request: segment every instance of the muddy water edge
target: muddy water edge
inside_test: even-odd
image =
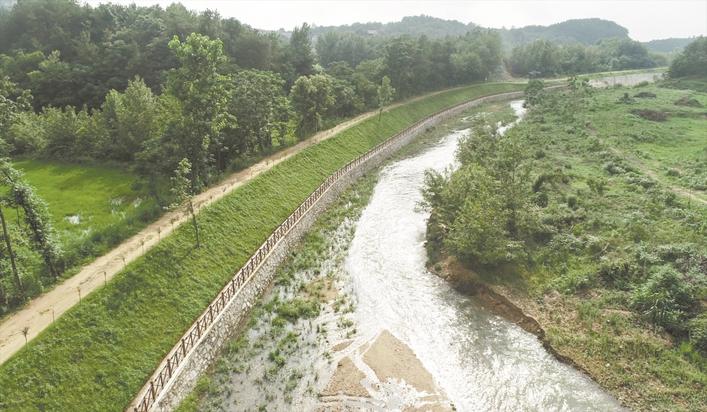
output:
[[[360,274],[352,274],[351,265],[357,259],[351,249],[362,214],[371,200],[383,167],[369,173],[353,186],[324,214],[279,270],[273,285],[253,311],[237,336],[228,343],[224,351],[207,373],[200,379],[196,389],[180,406],[179,411],[330,410],[468,410],[471,404],[482,407],[476,410],[506,409],[522,405],[505,403],[493,397],[505,396],[503,391],[482,394],[491,398],[470,401],[454,392],[471,376],[459,375],[445,378],[430,362],[435,359],[418,355],[426,350],[404,341],[411,339],[393,323],[380,329],[372,300],[361,297]],[[515,122],[515,116],[507,102],[474,109],[427,132],[389,161],[389,165],[404,160],[415,161],[414,156],[438,146],[442,140],[465,133],[478,116],[485,116],[487,121],[503,126]],[[538,397],[537,407],[552,406],[549,410],[593,409],[573,399],[548,404],[541,394],[528,393],[528,398]],[[478,316],[502,328],[515,326],[488,312]],[[460,295],[459,300],[467,311],[472,304],[476,312],[483,309]],[[599,405],[616,406],[609,397],[598,394]],[[586,377],[572,376],[580,384],[594,385]],[[445,288],[442,295],[458,293]],[[532,386],[517,390],[537,391]]]

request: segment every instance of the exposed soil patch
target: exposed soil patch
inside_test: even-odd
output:
[[[634,95],[634,97],[639,98],[655,98],[657,97],[655,93],[643,91]]]
[[[364,355],[364,360],[373,370],[381,381],[386,381],[390,379],[401,379],[417,389],[429,393],[435,393],[435,388],[434,381],[432,376],[424,367],[411,349],[406,345],[396,338],[389,332],[385,330],[378,337]]]
[[[631,113],[636,115],[644,119],[652,121],[657,121],[661,122],[667,120],[667,114],[664,112],[654,110],[646,109],[636,109],[631,111]]]
[[[335,372],[326,388],[321,393],[322,396],[333,396],[342,394],[345,395],[359,397],[369,397],[370,395],[360,382],[365,379],[364,373],[356,367],[348,356],[339,361]]]

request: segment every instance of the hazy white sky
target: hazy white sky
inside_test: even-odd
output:
[[[519,27],[533,24],[546,25],[569,19],[595,17],[612,20],[629,29],[629,36],[641,41],[671,37],[687,37],[707,34],[707,0],[672,0],[655,1],[624,0],[616,1],[607,0],[525,1],[492,1],[488,0],[472,1],[365,0],[307,0],[182,0],[187,8],[195,10],[216,9],[222,16],[233,17],[256,28],[271,30],[282,28],[289,29],[304,22],[319,25],[336,25],[375,21],[384,22],[397,21],[406,16],[423,14],[441,18],[458,20],[465,23],[472,22],[487,27]],[[112,0],[113,3],[148,5],[159,4],[164,7],[174,1],[170,0]],[[92,5],[108,1],[102,0],[87,0]]]

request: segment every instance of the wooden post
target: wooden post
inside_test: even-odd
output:
[[[156,393],[154,387],[154,381],[151,381],[150,390],[150,391],[152,395],[153,401],[156,401]]]

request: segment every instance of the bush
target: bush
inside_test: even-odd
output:
[[[683,96],[674,102],[675,105],[700,108],[704,106],[697,100],[688,96]]]
[[[620,289],[627,289],[632,281],[639,276],[639,268],[634,261],[623,259],[615,259],[602,262],[597,272],[598,276],[606,285],[619,288]]]
[[[567,196],[566,201],[567,205],[572,209],[575,209],[577,206],[578,201],[576,196],[572,195],[568,195],[570,196]]]
[[[707,312],[703,312],[698,316],[690,321],[688,325],[689,337],[690,341],[695,348],[704,353],[707,353]]]
[[[653,323],[664,328],[671,333],[682,333],[685,329],[684,323],[688,314],[696,304],[696,300],[689,285],[681,274],[670,266],[661,266],[656,269],[646,283],[637,288],[633,293],[631,304],[644,318]]]

